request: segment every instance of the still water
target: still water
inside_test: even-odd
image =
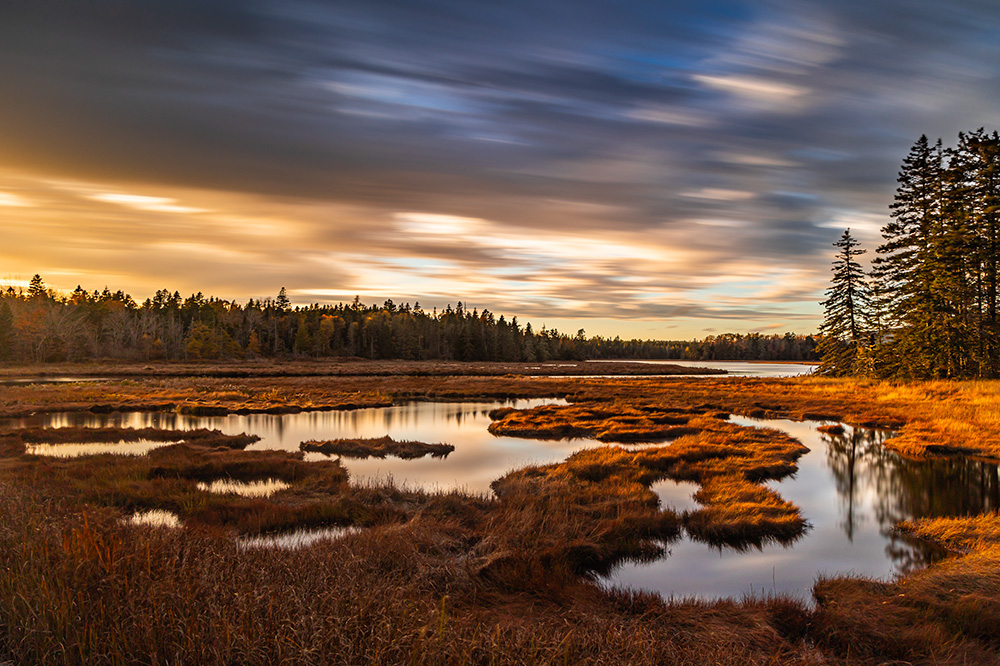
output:
[[[560,462],[582,447],[603,445],[595,440],[540,441],[509,437],[495,437],[486,431],[491,422],[487,413],[496,407],[507,406],[524,409],[544,404],[567,404],[563,399],[521,399],[507,402],[455,403],[415,402],[383,408],[276,415],[260,414],[199,417],[162,412],[142,412],[101,414],[79,413],[44,414],[8,422],[16,426],[67,427],[117,427],[178,429],[215,428],[227,434],[251,433],[261,437],[260,441],[247,447],[247,451],[271,449],[297,451],[302,441],[391,436],[395,439],[454,444],[456,450],[444,458],[427,457],[404,461],[395,457],[363,459],[345,458],[341,460],[353,482],[362,483],[390,479],[405,487],[443,490],[460,489],[474,493],[490,493],[489,484],[505,473],[528,465]],[[324,460],[332,457],[319,453],[307,453],[306,460]]]
[[[639,363],[655,365],[675,365],[698,368],[707,368],[726,371],[727,375],[669,375],[676,377],[717,377],[721,376],[742,377],[777,377],[798,376],[811,373],[816,367],[815,363],[790,362],[784,363],[768,362],[728,361],[667,360],[630,360],[629,363]]]
[[[887,432],[846,426],[844,435],[829,435],[816,430],[822,423],[751,419],[733,416],[730,420],[738,425],[775,428],[792,435],[811,450],[799,459],[795,476],[769,484],[786,499],[796,504],[812,527],[801,539],[786,547],[776,543],[746,552],[711,546],[683,538],[667,546],[669,555],[651,563],[628,563],[618,568],[604,581],[607,585],[655,591],[667,597],[715,598],[778,592],[807,599],[819,574],[852,573],[884,579],[919,568],[944,555],[939,549],[896,533],[892,528],[900,520],[934,516],[969,515],[1000,508],[1000,478],[997,465],[962,457],[925,461],[911,461],[883,447]]]
[[[803,537],[787,547],[775,544],[744,552],[713,547],[684,538],[667,545],[668,555],[651,563],[625,563],[602,582],[606,585],[644,589],[676,597],[737,597],[749,593],[786,593],[806,598],[818,575],[850,572],[883,578],[922,566],[941,555],[940,551],[897,534],[891,529],[898,520],[931,516],[968,515],[1000,508],[1000,479],[996,465],[961,457],[919,462],[903,458],[883,447],[887,432],[846,427],[843,436],[817,432],[819,423],[733,418],[732,422],[749,427],[773,427],[791,434],[811,450],[799,459],[797,474],[771,485],[785,498],[797,504],[811,526]],[[88,414],[48,414],[15,421],[10,425],[155,427],[175,429],[214,428],[233,435],[247,431],[263,438],[247,449],[298,450],[300,441],[389,436],[394,438],[454,444],[456,450],[445,458],[341,460],[356,483],[389,478],[406,487],[489,493],[489,483],[513,468],[562,461],[578,449],[604,445],[593,440],[543,441],[493,436],[487,432],[489,410],[503,405],[519,408],[564,402],[542,399],[507,402],[455,403],[417,402],[386,408],[276,415],[231,415],[219,417],[195,417],[166,413]],[[663,505],[687,512],[699,508],[692,498],[697,485],[662,480],[653,486]],[[307,460],[327,459],[323,454],[307,454]]]

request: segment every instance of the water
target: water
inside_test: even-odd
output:
[[[67,377],[59,376],[55,377],[43,376],[38,377],[10,378],[0,378],[0,386],[9,385],[8,386],[34,384],[53,384],[83,382],[96,382],[111,381],[111,379],[106,377]]]
[[[674,365],[698,368],[707,368],[727,371],[727,375],[661,375],[665,377],[718,377],[722,376],[739,377],[784,377],[805,375],[811,373],[816,367],[817,363],[793,362],[759,362],[737,361],[706,361],[670,359],[660,360],[629,360],[620,362],[639,363],[657,365]]]
[[[560,462],[581,448],[604,445],[594,440],[539,441],[510,437],[496,437],[486,432],[490,422],[488,412],[496,407],[507,406],[523,409],[545,404],[567,404],[563,399],[523,399],[507,402],[444,403],[416,402],[385,408],[275,415],[260,414],[199,417],[160,412],[140,412],[101,414],[81,413],[44,414],[8,422],[13,426],[68,427],[116,427],[180,429],[217,429],[227,434],[253,433],[262,438],[246,450],[298,450],[302,441],[390,436],[394,439],[453,444],[456,450],[444,458],[425,457],[413,460],[402,460],[394,457],[361,459],[344,458],[340,460],[354,483],[372,483],[390,479],[400,485],[431,490],[459,489],[474,493],[490,493],[490,483],[507,472],[527,465]],[[306,460],[325,460],[336,457],[318,453],[307,453]]]
[[[819,574],[850,573],[884,579],[922,567],[942,556],[941,549],[896,533],[892,528],[898,521],[923,517],[976,514],[1000,507],[1000,478],[997,465],[962,457],[925,461],[908,460],[884,448],[885,431],[845,427],[845,434],[837,436],[817,432],[820,423],[734,417],[730,420],[739,425],[775,428],[787,432],[811,449],[799,459],[795,476],[769,484],[786,499],[795,503],[811,526],[806,534],[788,547],[775,544],[747,552],[717,548],[685,538],[669,545],[667,557],[650,563],[628,563],[615,570],[605,581],[607,585],[655,591],[674,598],[695,597],[704,598],[737,597],[751,593],[783,593],[807,599]]]
[[[803,537],[787,547],[775,544],[747,552],[715,548],[684,538],[668,545],[669,555],[651,563],[622,565],[604,581],[608,585],[645,589],[676,597],[738,597],[747,593],[784,593],[807,598],[818,574],[852,573],[882,578],[923,566],[941,556],[940,550],[895,533],[893,527],[899,520],[934,516],[975,514],[1000,508],[1000,476],[995,465],[960,456],[932,461],[910,461],[884,448],[885,431],[846,428],[842,436],[817,432],[820,423],[732,418],[738,425],[774,427],[793,435],[811,450],[798,460],[799,470],[794,476],[771,484],[783,497],[797,504],[811,527]],[[604,446],[593,440],[543,441],[491,436],[487,431],[489,410],[505,404],[519,408],[564,402],[540,399],[510,402],[452,403],[417,402],[386,408],[276,415],[231,415],[219,417],[195,417],[164,413],[93,414],[85,413],[41,415],[16,421],[11,425],[116,427],[215,428],[230,434],[250,432],[263,438],[247,450],[277,449],[296,451],[301,441],[380,436],[454,444],[456,450],[445,458],[341,460],[355,481],[368,482],[389,477],[408,487],[489,493],[489,483],[508,471],[529,465],[559,462],[583,447]],[[698,509],[692,498],[696,484],[662,481],[652,485],[663,506],[686,512]],[[307,454],[307,460],[328,459],[322,454]]]
[[[693,499],[693,495],[701,486],[695,482],[679,481],[664,479],[653,483],[649,488],[658,495],[661,509],[672,509],[679,513],[698,510],[701,506]]]
[[[26,453],[33,455],[65,458],[103,454],[126,455],[145,455],[154,449],[178,443],[171,441],[136,440],[127,442],[121,441],[114,443],[107,442],[87,443],[30,444],[25,446]]]

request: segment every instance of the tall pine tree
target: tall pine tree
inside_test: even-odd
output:
[[[958,146],[949,152],[948,179],[948,214],[953,230],[950,246],[952,273],[961,270],[964,281],[950,285],[953,298],[962,302],[956,323],[964,333],[962,354],[967,360],[966,375],[994,377],[1000,374],[1000,322],[998,318],[998,284],[1000,265],[1000,136],[995,131],[991,136],[980,129],[971,133],[960,133]]]
[[[940,139],[932,146],[925,135],[920,137],[904,160],[898,179],[899,184],[891,210],[892,220],[881,229],[885,242],[875,251],[880,255],[873,263],[873,277],[879,284],[877,290],[882,296],[880,317],[888,331],[893,344],[879,346],[883,353],[878,363],[884,373],[899,376],[922,377],[932,376],[938,364],[937,354],[941,348],[941,320],[940,285],[935,283],[936,258],[940,250],[938,241],[942,216],[943,158]]]
[[[818,349],[821,356],[818,372],[825,375],[844,376],[862,373],[864,369],[859,367],[859,354],[864,350],[866,333],[868,326],[869,291],[864,271],[855,258],[865,253],[847,229],[834,245],[838,250],[832,269],[833,275],[830,287],[826,290],[827,298],[824,302],[824,321],[820,328],[822,336]]]

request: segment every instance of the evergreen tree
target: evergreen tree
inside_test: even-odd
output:
[[[822,302],[824,309],[824,321],[820,329],[822,336],[819,346],[821,357],[818,373],[835,376],[846,376],[858,372],[858,354],[864,347],[864,333],[867,328],[869,293],[864,271],[854,258],[865,253],[847,229],[834,245],[839,249],[832,267],[833,275],[826,300]]]
[[[30,280],[28,294],[29,298],[34,299],[41,299],[47,297],[47,290],[44,284],[43,280],[39,274],[35,274]]]
[[[880,255],[874,262],[873,278],[878,281],[883,309],[880,314],[892,340],[892,346],[881,348],[890,353],[880,359],[880,364],[889,374],[916,377],[931,376],[942,344],[940,323],[943,307],[940,299],[942,283],[935,280],[941,236],[943,159],[940,139],[932,146],[923,134],[904,160],[898,179],[899,185],[891,209],[892,220],[881,229],[885,242],[875,251]]]
[[[290,306],[290,301],[287,295],[286,289],[283,285],[280,289],[275,302],[276,307],[281,310],[287,310]]]
[[[13,336],[13,315],[9,306],[5,301],[0,300],[0,359],[5,359],[13,356],[13,351],[11,348]]]
[[[1000,136],[995,132],[990,136],[981,129],[968,134],[960,133],[958,147],[949,151],[948,180],[948,217],[953,228],[949,250],[954,273],[961,269],[963,282],[949,285],[953,297],[961,300],[962,308],[956,312],[956,324],[964,334],[963,356],[973,360],[964,374],[994,377],[1000,374],[1000,323],[998,319],[998,279],[1000,256]]]

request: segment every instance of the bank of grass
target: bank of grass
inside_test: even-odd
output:
[[[504,408],[492,410],[489,415],[494,420],[488,429],[493,434],[537,439],[592,438],[605,442],[661,442],[696,432],[696,428],[687,427],[690,417],[704,411],[674,406],[644,405],[637,407],[623,401],[607,402],[590,401],[567,405],[546,405],[527,410]]]
[[[313,452],[355,458],[367,458],[372,457],[383,458],[390,456],[406,459],[420,458],[429,455],[436,458],[445,457],[453,451],[455,447],[449,444],[435,443],[434,444],[408,440],[395,440],[388,436],[377,438],[342,439],[319,441],[310,440],[300,444],[300,449],[305,452]]]
[[[1000,664],[1000,517],[996,512],[973,517],[928,519],[902,524],[902,529],[917,537],[930,540],[964,554],[891,582],[870,581],[843,576],[820,579],[815,588],[818,609],[810,615],[810,630],[824,650],[847,655],[858,664],[888,663],[894,660],[911,663],[956,664]]]
[[[650,595],[603,591],[585,582],[565,581],[557,596],[545,591],[533,594],[500,590],[470,572],[458,556],[464,552],[462,532],[447,521],[420,520],[403,525],[372,529],[301,550],[261,549],[241,550],[233,541],[211,533],[130,526],[97,511],[81,516],[22,489],[4,485],[0,494],[0,650],[0,658],[19,664],[151,664],[174,663],[223,664],[635,664],[804,665],[818,663],[814,648],[784,638],[771,622],[776,606],[768,602],[669,605]]]
[[[875,426],[896,429],[899,433],[885,444],[903,454],[916,457],[960,453],[1000,459],[1000,381],[935,381],[909,382],[809,377],[779,379],[757,379],[743,378],[651,381],[639,379],[633,381],[611,380],[604,391],[625,400],[648,399],[651,395],[683,404],[700,404],[742,415],[762,417],[843,421],[853,425]]]
[[[522,493],[527,497],[543,495],[548,489],[572,487],[579,497],[589,498],[590,503],[611,502],[621,506],[642,506],[655,508],[658,499],[648,487],[660,479],[697,482],[702,486],[694,497],[704,508],[683,515],[683,524],[693,537],[717,546],[727,545],[742,548],[761,545],[769,541],[791,542],[805,532],[806,523],[796,506],[784,500],[774,491],[759,484],[764,480],[781,478],[795,471],[795,460],[807,450],[799,442],[778,431],[735,426],[713,415],[689,413],[685,422],[688,434],[677,439],[671,445],[633,449],[618,447],[589,448],[579,451],[563,462],[540,467],[529,467],[512,472],[494,482],[493,489],[502,500],[515,493]],[[530,420],[530,414],[541,412],[552,428],[559,430],[559,414],[575,419],[581,409],[541,407],[519,413],[521,419]],[[583,408],[586,416],[593,416],[596,410]],[[497,418],[506,419],[515,415],[498,413]]]

